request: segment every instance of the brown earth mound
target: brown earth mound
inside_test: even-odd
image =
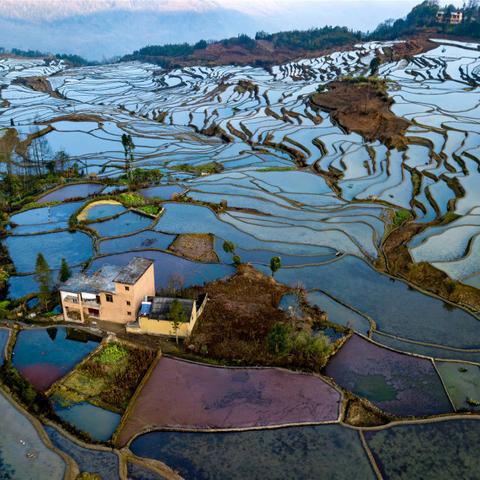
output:
[[[168,249],[177,254],[185,258],[196,261],[207,262],[214,263],[220,261],[214,249],[214,237],[210,234],[179,234],[174,241],[169,247]]]
[[[276,323],[288,323],[290,319],[278,306],[281,298],[289,289],[284,285],[278,283],[272,278],[263,274],[248,265],[240,265],[236,274],[225,280],[216,281],[205,286],[200,293],[208,293],[209,300],[201,317],[194,330],[190,343],[190,348],[197,352],[206,352],[209,357],[233,361],[239,360],[251,364],[269,357],[265,345],[265,339],[268,333]]]
[[[57,122],[65,121],[76,122],[94,122],[103,123],[105,120],[101,117],[95,114],[87,113],[76,113],[72,114],[68,114],[55,117],[52,118],[47,121],[39,121],[34,123],[39,124],[45,124],[43,123],[53,124]]]
[[[394,417],[390,415],[386,414],[366,400],[354,397],[349,399],[345,408],[344,421],[347,424],[358,427],[368,427],[384,425],[390,422]]]
[[[378,140],[390,147],[401,148],[405,146],[405,139],[404,134],[410,124],[407,120],[397,117],[391,112],[390,107],[393,102],[387,93],[386,84],[380,80],[361,78],[336,81],[327,84],[325,91],[313,94],[310,100],[312,107],[329,112],[333,120],[348,132],[356,132],[368,141]]]
[[[33,76],[31,77],[22,77],[15,79],[12,83],[26,86],[36,91],[46,93],[56,98],[65,98],[57,91],[52,89],[51,84],[47,81],[45,77],[37,76]]]
[[[390,47],[383,47],[383,54],[378,56],[382,63],[387,62],[394,62],[414,56],[432,49],[438,47],[438,45],[428,39],[428,37],[418,37],[401,43],[397,43]]]

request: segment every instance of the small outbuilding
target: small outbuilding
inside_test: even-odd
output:
[[[126,329],[128,333],[134,333],[173,336],[183,338],[187,336],[191,333],[207,302],[207,295],[202,295],[197,300],[183,299],[156,296],[154,297],[146,297],[142,303],[136,321],[127,324]],[[181,321],[175,321],[171,313],[175,302],[183,312]]]

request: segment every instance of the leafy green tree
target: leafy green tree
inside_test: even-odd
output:
[[[295,337],[293,341],[293,347],[292,351],[297,361],[303,365],[318,369],[322,367],[331,352],[332,348],[330,340],[322,333],[320,333],[313,335],[305,331],[300,331]]]
[[[71,272],[67,262],[65,258],[62,258],[61,263],[61,265],[59,275],[59,279],[62,283],[67,281],[71,276]]]
[[[130,134],[123,133],[121,138],[123,149],[124,147],[125,163],[125,170],[127,175],[127,179],[131,182],[131,165],[134,159],[134,155],[133,154],[135,147],[133,140]]]
[[[269,352],[278,355],[284,355],[289,354],[292,348],[291,331],[290,327],[284,324],[276,323],[272,328],[267,335],[266,339],[267,345]]]
[[[201,50],[206,49],[208,45],[207,41],[203,40],[198,41],[193,47],[196,50]]]
[[[35,273],[35,278],[39,286],[39,298],[45,309],[46,307],[47,309],[49,297],[52,286],[52,282],[51,273],[49,266],[45,258],[42,253],[38,253],[36,260]]]
[[[69,167],[70,161],[70,157],[64,150],[60,150],[55,154],[54,159],[56,171],[63,172]]]
[[[241,262],[240,256],[236,255],[235,254],[235,250],[236,248],[234,243],[230,241],[226,240],[223,244],[223,250],[227,253],[232,254],[233,258],[232,257],[233,262],[237,267]]]
[[[370,75],[375,75],[378,73],[379,67],[381,63],[379,58],[380,57],[376,56],[371,60],[370,65]]]
[[[223,244],[223,250],[227,253],[233,254],[235,251],[235,246],[233,242],[226,240]]]
[[[186,314],[181,303],[178,299],[174,299],[171,303],[168,316],[172,324],[172,327],[175,333],[176,338],[176,342],[178,345],[178,331],[181,323],[185,323],[188,319]]]
[[[280,269],[282,265],[281,262],[281,258],[277,256],[275,256],[271,258],[270,263],[270,267],[272,274],[272,278],[276,272]]]
[[[0,267],[0,289],[5,287],[6,284],[9,278],[9,274],[7,270],[3,267]]]
[[[10,301],[6,300],[0,302],[0,318],[5,318],[8,314],[8,309],[10,305]],[[1,480],[1,476],[0,478]]]

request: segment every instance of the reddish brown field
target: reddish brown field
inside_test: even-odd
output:
[[[117,439],[118,445],[125,445],[132,437],[141,432],[154,429],[236,429],[309,423],[332,422],[338,419],[341,400],[341,394],[317,376],[276,369],[246,369],[215,367],[187,362],[163,357],[159,362],[130,411]]]
[[[328,84],[324,92],[314,94],[311,98],[312,107],[330,112],[331,118],[347,132],[355,132],[361,135],[365,140],[370,141],[378,140],[388,146],[402,148],[405,143],[404,133],[410,125],[408,121],[393,114],[390,109],[392,101],[387,95],[385,86],[367,81],[363,82],[346,81],[334,81]]]

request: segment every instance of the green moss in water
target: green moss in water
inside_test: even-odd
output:
[[[365,397],[377,402],[396,400],[396,391],[392,386],[388,384],[384,376],[378,374],[373,375],[358,375],[354,388],[355,393],[360,396]]]

